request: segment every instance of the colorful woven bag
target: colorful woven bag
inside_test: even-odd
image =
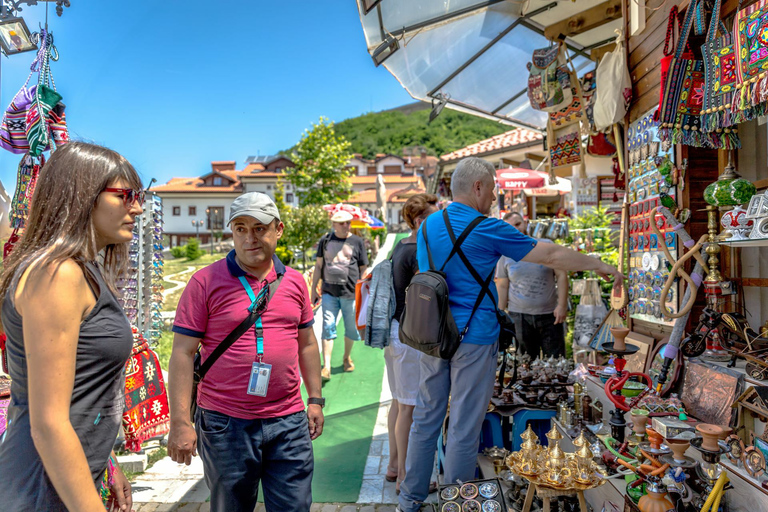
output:
[[[528,81],[528,95],[532,109],[550,112],[556,112],[570,105],[573,99],[570,76],[562,49],[562,44],[551,47],[533,50],[532,62],[528,63],[529,76]]]
[[[732,41],[732,36],[720,19],[721,0],[715,0],[712,13],[710,25],[705,42],[701,48],[705,72],[705,82],[703,92],[703,102],[701,114],[701,126],[703,131],[708,133],[713,147],[725,149],[733,149],[741,147],[740,141],[736,132],[731,126],[746,119],[737,120],[733,115],[732,104],[737,79],[736,70],[736,55]],[[719,27],[722,36],[716,38]]]
[[[736,63],[737,82],[735,86],[738,92],[735,96],[732,106],[734,119],[743,120],[754,119],[768,112],[766,105],[768,98],[768,0],[761,0],[738,11],[734,21],[734,49],[737,56]]]
[[[664,94],[666,81],[670,65],[674,57],[673,51],[676,47],[675,40],[675,29],[677,28],[678,33],[682,31],[682,20],[679,13],[677,5],[673,5],[670,10],[668,21],[664,48],[663,49],[664,56],[660,59],[660,75],[661,73],[659,106],[654,118],[657,122],[661,111],[664,100]],[[686,58],[694,58],[691,50],[686,40],[686,46],[683,55]]]
[[[684,54],[692,25],[695,10],[692,5],[687,11],[675,53],[669,64],[666,80],[663,85],[663,99],[659,116],[660,124],[658,135],[662,143],[676,143],[699,147],[713,147],[710,137],[701,130],[701,124],[700,113],[702,108],[704,80],[704,61],[693,58],[687,58]]]

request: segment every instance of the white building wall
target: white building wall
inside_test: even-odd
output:
[[[159,194],[163,201],[163,209],[164,233],[169,234],[186,234],[195,233],[195,228],[192,224],[193,220],[203,220],[203,225],[200,229],[201,233],[207,233],[207,220],[205,210],[210,207],[224,207],[224,219],[225,225],[230,212],[231,204],[237,196],[236,194],[199,197],[178,195],[174,194],[170,195]],[[194,216],[189,216],[189,206],[196,206],[196,212]],[[180,216],[173,215],[173,209],[176,206],[180,207]],[[231,230],[225,226],[224,233],[231,234]]]
[[[401,159],[390,156],[385,158],[384,158],[376,163],[377,173],[381,174],[384,173],[384,166],[394,166],[396,165],[400,167],[400,173],[402,174],[404,170],[404,163]]]

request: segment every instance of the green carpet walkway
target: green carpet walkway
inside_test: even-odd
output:
[[[344,373],[342,365],[344,344],[343,337],[345,332],[341,321],[336,329],[338,337],[334,345],[332,360],[332,379],[323,386],[323,394],[326,398],[324,434],[314,442],[315,469],[313,479],[313,501],[324,503],[353,503],[357,501],[362,483],[363,475],[378,411],[384,368],[383,354],[381,350],[366,347],[362,341],[355,344],[351,355],[356,367],[354,372]]]

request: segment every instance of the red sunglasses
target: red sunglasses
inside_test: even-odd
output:
[[[138,190],[122,188],[115,188],[107,187],[102,190],[105,192],[118,193],[122,195],[123,200],[125,208],[130,208],[136,201],[141,206],[143,206],[145,199],[145,192],[142,190]]]

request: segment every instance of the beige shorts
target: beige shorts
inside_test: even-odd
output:
[[[399,322],[393,320],[391,324],[390,343],[384,350],[384,354],[387,371],[387,375],[392,396],[400,403],[407,405],[415,406],[419,390],[420,362],[421,352],[401,342],[399,338]]]

